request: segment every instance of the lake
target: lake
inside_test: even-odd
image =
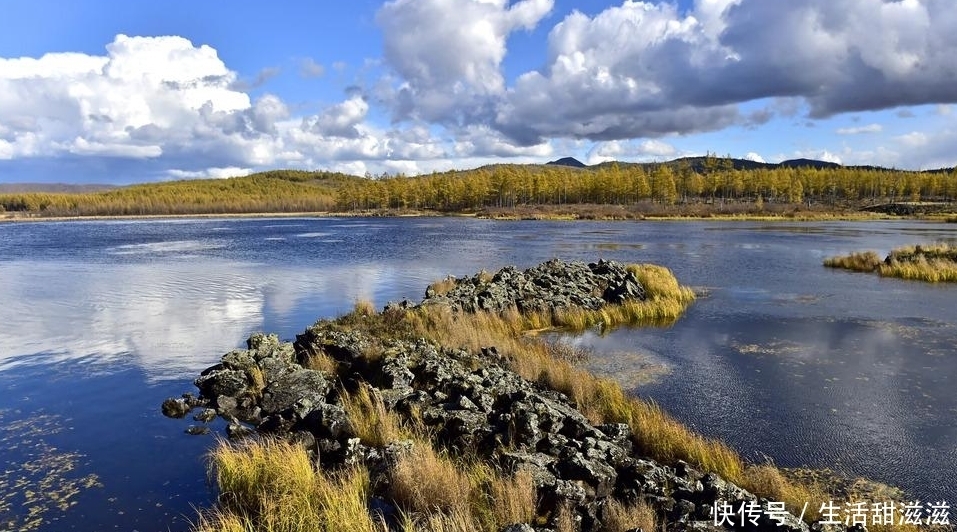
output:
[[[433,280],[514,265],[525,268],[551,258],[591,261],[601,258],[666,265],[702,295],[685,316],[669,328],[618,329],[602,335],[594,331],[567,340],[592,349],[590,368],[616,377],[633,393],[653,399],[697,431],[725,440],[751,460],[771,459],[781,466],[825,467],[902,486],[919,499],[957,503],[957,328],[957,285],[937,286],[822,268],[824,257],[870,249],[882,255],[900,245],[945,241],[957,244],[957,225],[910,221],[809,223],[771,222],[507,222],[459,218],[280,218],[85,221],[0,224],[0,497],[0,530],[187,530],[198,508],[210,505],[213,496],[205,472],[204,454],[215,442],[214,437],[184,434],[189,421],[163,419],[159,407],[164,398],[195,390],[191,379],[256,331],[274,332],[289,340],[319,318],[336,316],[364,298],[381,307],[390,300],[419,299]],[[650,381],[640,379],[650,367],[658,376]]]

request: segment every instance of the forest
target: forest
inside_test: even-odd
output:
[[[391,175],[359,177],[323,171],[276,170],[237,178],[178,181],[143,184],[90,193],[0,193],[0,211],[43,216],[81,216],[323,212],[412,211],[434,211],[442,213],[472,213],[486,209],[512,209],[529,206],[598,205],[746,205],[755,210],[767,205],[818,206],[839,209],[855,209],[875,204],[899,202],[953,202],[957,197],[957,169],[922,172],[866,167],[842,167],[834,165],[780,166],[758,165],[742,166],[740,160],[710,156],[655,164],[609,163],[583,168],[560,165],[531,165],[503,164],[415,176]]]

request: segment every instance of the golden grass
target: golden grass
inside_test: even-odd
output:
[[[455,288],[457,284],[456,277],[450,276],[442,280],[433,283],[428,286],[427,293],[436,296],[441,296],[445,295]]]
[[[824,262],[824,266],[867,272],[877,272],[880,276],[922,281],[935,283],[940,282],[957,282],[957,246],[943,244],[932,246],[911,246],[899,248],[892,251],[885,260],[881,260],[875,252],[853,253],[846,256],[828,258]]]
[[[388,494],[398,505],[406,516],[419,516],[417,527],[408,530],[426,529],[435,530],[498,530],[510,524],[533,522],[536,517],[537,493],[531,473],[520,471],[511,477],[505,476],[481,462],[465,462],[461,459],[456,460],[435,450],[428,441],[417,439],[411,451],[400,458],[390,474]]]
[[[415,443],[410,451],[399,459],[391,474],[389,490],[390,497],[407,512],[426,514],[436,512],[449,513],[456,510],[468,510],[470,502],[471,483],[466,471],[446,456],[439,454],[426,442],[420,440]]]
[[[320,371],[328,375],[335,375],[338,371],[338,364],[336,360],[323,351],[311,351],[299,362],[304,368]]]
[[[654,532],[659,529],[654,508],[642,502],[627,505],[610,498],[605,509],[602,532],[625,532],[639,527],[645,532]]]
[[[804,509],[805,503],[809,503],[806,510],[805,517],[812,519],[820,518],[819,504],[832,499],[832,495],[817,483],[811,482],[797,482],[786,477],[783,472],[771,463],[750,465],[746,468],[741,487],[774,501],[784,502],[787,509],[799,517]]]
[[[489,487],[489,498],[495,520],[501,526],[506,526],[511,524],[532,522],[536,518],[537,496],[537,491],[532,474],[525,470],[519,470],[512,478],[494,477]]]
[[[195,529],[200,532],[260,531],[265,532],[313,532],[328,531],[371,532],[381,529],[367,508],[370,490],[368,472],[363,469],[350,469],[334,474],[325,474],[315,468],[304,449],[298,445],[277,440],[263,439],[237,445],[222,443],[210,453],[211,475],[215,477],[221,493],[217,510],[200,516]]]
[[[400,417],[394,412],[387,409],[376,389],[362,382],[355,393],[350,393],[344,390],[340,391],[340,400],[348,418],[353,432],[364,444],[375,447],[382,447],[394,441],[411,437],[411,432],[403,427]]]
[[[359,316],[373,316],[377,314],[377,310],[375,306],[371,301],[363,299],[358,299],[354,305],[353,313]]]
[[[869,272],[873,272],[879,267],[882,262],[878,255],[871,250],[866,252],[853,253],[846,256],[831,257],[826,259],[823,264],[828,267],[846,269],[854,271]]]
[[[928,259],[923,256],[919,256],[909,261],[900,261],[892,259],[889,264],[881,264],[878,271],[881,276],[888,277],[894,277],[909,280],[917,280],[934,283],[943,282],[957,282],[957,261],[936,258]]]

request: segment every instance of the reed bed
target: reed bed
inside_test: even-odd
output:
[[[894,249],[883,261],[872,251],[829,258],[824,261],[825,266],[864,272],[875,272],[884,277],[891,277],[909,280],[917,280],[934,283],[945,282],[957,282],[957,246],[946,244],[927,246],[911,246]]]

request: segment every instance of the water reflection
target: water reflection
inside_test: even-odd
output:
[[[655,398],[685,422],[724,439],[753,459],[770,454],[780,465],[832,467],[851,475],[863,475],[892,484],[904,484],[918,497],[942,499],[952,495],[957,476],[950,464],[957,453],[956,409],[948,396],[957,367],[953,345],[954,325],[934,320],[910,320],[904,323],[875,320],[816,318],[782,320],[750,316],[744,321],[684,319],[670,330],[615,331],[603,337],[587,336],[581,340],[596,351],[615,352],[652,345],[668,345],[658,355],[675,369],[667,379],[637,388],[637,393]],[[921,451],[917,454],[899,452],[903,448]]]
[[[158,267],[152,264],[105,265],[77,262],[70,265],[28,262],[0,263],[0,277],[9,282],[0,283],[0,299],[6,302],[2,317],[5,329],[16,334],[0,334],[0,372],[30,361],[30,354],[45,353],[44,364],[83,359],[88,370],[120,361],[136,363],[150,379],[172,379],[194,376],[196,372],[215,362],[224,351],[238,345],[254,331],[269,330],[290,339],[314,319],[342,314],[357,300],[374,300],[384,292],[394,292],[395,269],[361,265],[313,270],[299,267],[272,271],[257,266],[206,260],[199,262],[177,261]]]

